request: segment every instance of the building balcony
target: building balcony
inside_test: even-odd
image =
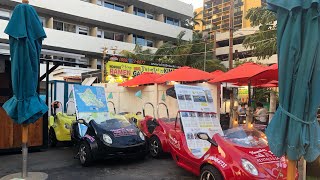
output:
[[[212,23],[216,23],[221,21],[221,17],[215,19],[214,20],[213,18]]]
[[[131,14],[107,8],[86,2],[78,0],[72,0],[64,1],[62,6],[61,4],[51,0],[42,0],[40,1],[30,1],[30,4],[34,6],[37,9],[38,13],[50,14],[54,17],[62,18],[66,20],[76,21],[103,27],[111,27],[116,30],[127,32],[131,32],[133,31],[140,34],[144,34],[146,36],[171,40],[173,38],[175,39],[181,31],[185,31],[186,33],[182,40],[188,40],[192,38],[192,30],[168,24],[162,22],[141,17]],[[175,3],[181,4],[176,0],[163,0],[177,9],[185,9],[175,5]],[[159,1],[159,4],[166,4],[160,0],[138,0],[145,2],[154,3]],[[21,2],[20,0],[5,0],[9,4],[14,5]],[[166,8],[169,5],[165,5]]]
[[[238,20],[234,21],[234,26],[241,25],[242,24],[242,20]]]
[[[241,11],[239,12],[234,13],[234,16],[237,17],[238,16],[242,16],[243,12]]]
[[[229,23],[225,24],[224,23],[221,27],[223,28],[221,29],[229,29]]]
[[[220,10],[222,9],[217,9],[213,11],[212,14],[217,14],[223,11]]]
[[[131,51],[135,48],[135,44],[117,41],[99,38],[97,37],[89,36],[73,33],[67,32],[51,29],[45,28],[45,30],[47,37],[43,42],[43,47],[47,49],[66,52],[84,54],[98,55],[101,56],[103,47],[111,48],[112,47],[117,47],[115,54],[119,54],[123,50],[127,50]],[[8,23],[8,21],[0,20],[0,41],[8,41],[8,35],[4,34],[4,30]],[[143,50],[148,48],[155,52],[158,49],[150,47],[145,47],[144,45]]]
[[[224,20],[229,19],[229,15],[224,15],[226,16],[222,16],[222,20]]]

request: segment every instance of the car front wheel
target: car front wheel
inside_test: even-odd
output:
[[[91,164],[93,160],[91,150],[89,144],[86,142],[82,142],[79,147],[79,158],[81,165],[86,167],[87,166],[91,165]]]
[[[152,138],[151,136],[149,143],[149,147],[150,153],[153,158],[158,158],[162,155],[163,151],[162,150],[162,146],[160,140],[159,141],[158,137],[154,136]]]
[[[200,180],[223,180],[223,178],[220,172],[214,167],[210,165],[208,165],[204,166],[201,170],[201,173]]]

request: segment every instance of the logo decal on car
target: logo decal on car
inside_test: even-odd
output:
[[[223,168],[225,168],[227,165],[224,161],[216,157],[212,156],[211,156],[207,159],[213,161],[219,165]]]

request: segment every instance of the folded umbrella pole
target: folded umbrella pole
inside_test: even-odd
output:
[[[13,97],[6,102],[3,106],[4,109],[15,123],[22,125],[22,173],[10,175],[4,178],[5,179],[23,178],[26,179],[46,179],[47,175],[43,173],[28,173],[27,168],[28,144],[28,124],[34,123],[48,111],[48,107],[40,98],[37,92],[39,81],[39,76],[40,56],[42,45],[42,40],[47,37],[44,30],[38,15],[33,7],[28,4],[28,0],[22,0],[23,3],[16,6],[13,12],[10,20],[4,32],[9,35],[11,63],[11,75],[13,90]]]

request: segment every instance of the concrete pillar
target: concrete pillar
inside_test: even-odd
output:
[[[158,48],[159,48],[165,43],[161,40],[157,40],[155,43],[155,47]]]
[[[92,58],[90,60],[89,58],[89,63],[91,68],[93,69],[97,69],[97,61],[99,60]]]
[[[165,22],[165,18],[164,14],[159,14],[157,15],[156,16],[156,20],[161,22]]]
[[[53,28],[53,17],[51,17],[47,19],[46,24],[46,28],[54,29]]]
[[[95,4],[97,4],[97,0],[90,0],[90,3]]]
[[[129,43],[133,43],[133,34],[129,34],[125,35],[125,42]]]
[[[97,27],[94,27],[90,28],[90,30],[89,35],[92,36],[97,37],[97,33],[98,29]]]
[[[130,14],[134,14],[134,5],[129,5],[131,6],[126,7],[125,11]]]

